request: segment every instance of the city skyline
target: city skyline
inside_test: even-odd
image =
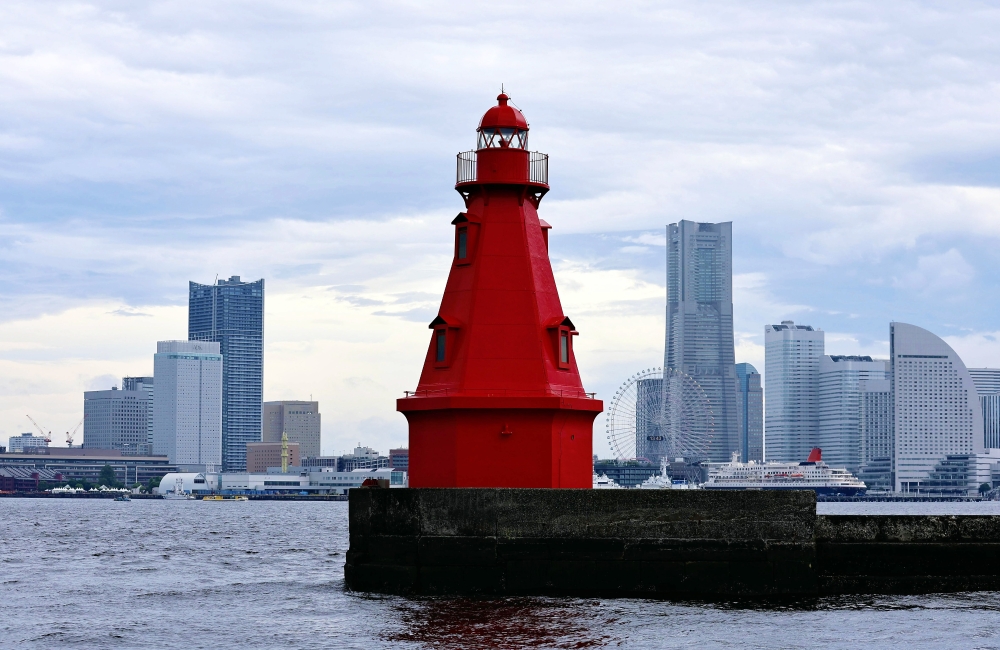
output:
[[[338,17],[319,7],[262,5],[272,27],[259,34],[228,7],[194,31],[189,15],[100,8],[71,20],[16,1],[6,23],[17,54],[4,55],[5,181],[0,187],[0,271],[5,277],[0,309],[0,438],[32,430],[26,412],[54,431],[71,429],[80,420],[81,392],[109,387],[126,374],[148,374],[153,342],[184,337],[188,279],[235,273],[268,280],[265,400],[314,398],[324,404],[327,449],[348,449],[361,438],[386,448],[404,441],[405,421],[385,407],[418,379],[397,369],[418,367],[451,252],[446,235],[462,201],[450,188],[455,151],[469,149],[475,116],[502,84],[533,120],[532,147],[549,153],[553,189],[545,200],[554,270],[564,308],[587,333],[576,348],[585,386],[608,398],[628,375],[662,357],[665,224],[684,219],[733,223],[735,360],[763,368],[763,324],[789,319],[823,326],[829,354],[889,355],[885,322],[915,323],[945,338],[971,366],[1000,366],[1000,327],[993,308],[1000,296],[993,268],[1000,230],[995,121],[1000,99],[992,92],[1000,15],[958,5],[944,15],[929,6],[722,5],[728,24],[714,20],[718,10],[693,5],[660,12],[628,6],[609,17],[583,6],[568,24],[552,8],[529,8],[548,38],[510,38],[511,27],[480,7],[454,7],[454,16],[490,25],[474,36],[413,7],[400,16],[359,5],[360,33],[347,38]],[[385,47],[407,51],[407,75]],[[245,49],[247,38],[263,38],[268,47]],[[438,47],[419,37],[432,29]]]

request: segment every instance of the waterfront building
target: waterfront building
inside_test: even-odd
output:
[[[704,391],[712,411],[713,426],[709,459],[718,462],[728,461],[732,452],[740,450],[739,417],[733,329],[732,285],[732,224],[680,221],[667,227],[667,289],[665,367],[683,372],[695,379]]]
[[[409,452],[408,448],[389,449],[389,468],[405,471],[408,471]]]
[[[247,469],[249,473],[265,473],[271,468],[280,468],[282,464],[281,452],[283,442],[257,442],[247,444]],[[288,462],[289,466],[300,466],[301,446],[298,442],[288,442],[287,446],[289,455]]]
[[[788,319],[780,324],[765,326],[765,459],[783,462],[803,462],[818,442],[819,417],[818,410],[818,380],[819,362],[824,353],[824,334],[822,330],[808,325],[797,325]]]
[[[63,474],[49,470],[11,466],[5,467],[0,466],[0,492],[37,492],[39,488],[39,482],[55,483],[63,480]]]
[[[817,446],[821,448],[824,460],[830,467],[845,468],[853,474],[858,474],[862,459],[861,418],[861,398],[860,381],[886,380],[888,362],[884,360],[873,360],[871,356],[848,355],[825,355],[820,358],[817,381],[817,403],[818,421]]]
[[[739,416],[740,456],[743,462],[756,461],[763,462],[764,426],[764,415],[763,388],[761,382],[761,377],[753,365],[746,363],[735,364],[737,380]]]
[[[972,377],[962,360],[947,343],[927,330],[909,324],[893,322],[890,326],[891,371],[894,433],[893,460],[895,491],[921,492],[923,483],[929,480],[938,463],[950,455],[985,454],[983,416]]]
[[[205,473],[175,472],[165,475],[156,491],[161,495],[176,490],[179,482],[182,491],[198,496],[210,493],[233,494],[292,494],[323,495],[346,495],[350,489],[358,488],[369,478],[384,479],[392,489],[408,486],[408,472],[387,468],[341,472],[327,468],[316,471],[309,471],[304,468],[300,471],[255,473],[246,472],[232,473]]]
[[[340,457],[338,464],[338,470],[342,472],[349,472],[360,469],[367,470],[389,467],[389,458],[385,456],[380,456],[377,451],[369,447],[363,447],[359,445],[352,454],[346,454]]]
[[[150,455],[151,449],[148,440],[148,427],[149,413],[151,406],[150,393],[143,390],[120,390],[113,386],[110,390],[88,391],[84,393],[84,405],[83,448],[112,449],[121,451],[123,455]]]
[[[1000,448],[1000,369],[988,368],[968,368],[969,372],[975,385],[983,412],[984,424],[984,443],[986,448]]]
[[[263,326],[264,292],[264,279],[253,282],[242,282],[239,276],[233,276],[228,280],[219,280],[213,286],[189,282],[189,321],[188,338],[193,341],[218,342],[223,361],[222,400],[222,464],[227,471],[242,471],[246,469],[246,443],[262,441]]]
[[[38,448],[47,448],[50,442],[43,436],[36,436],[30,433],[23,433],[18,436],[11,436],[8,440],[8,445],[7,452],[13,453],[31,452]]]
[[[949,454],[937,461],[927,477],[920,482],[918,493],[939,496],[956,496],[961,497],[978,496],[980,486],[985,483],[992,485],[992,471],[1000,460],[1000,450],[991,450],[992,454]]]
[[[660,466],[643,461],[607,459],[609,460],[595,460],[593,466],[593,474],[603,475],[612,480],[618,485],[629,488],[636,487],[651,477],[660,474]]]
[[[858,401],[859,411],[858,415],[861,459],[858,476],[868,487],[868,491],[892,491],[894,484],[892,478],[892,458],[893,428],[892,423],[893,405],[890,379],[879,379],[859,380],[858,385],[859,397]]]
[[[151,450],[153,441],[153,401],[155,397],[154,388],[154,377],[123,377],[121,389],[127,391],[144,391],[148,394],[147,427],[147,443]]]
[[[156,398],[153,403],[154,417],[154,432],[153,453],[167,455],[171,464],[186,466],[198,466],[209,471],[222,463],[222,420],[223,356],[219,354],[220,344],[216,342],[182,341],[163,341],[157,343],[157,352],[154,356],[154,372],[156,387]]]
[[[159,478],[168,472],[175,471],[176,467],[170,464],[166,456],[124,456],[119,450],[49,447],[36,449],[26,453],[12,453],[0,454],[0,467],[15,467],[36,470],[46,470],[61,474],[65,481],[75,483],[81,481],[96,483],[104,466],[109,464],[114,471],[117,480],[130,485],[136,483],[146,483],[152,478]]]
[[[263,403],[263,442],[280,442],[283,433],[287,435],[288,442],[299,443],[302,458],[320,457],[321,453],[321,418],[316,401],[272,401]]]

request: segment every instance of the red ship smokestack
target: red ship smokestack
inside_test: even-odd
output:
[[[528,123],[521,112],[508,104],[509,97],[502,93],[479,122],[476,150],[458,154],[456,189],[464,199],[465,209],[454,220],[454,258],[437,318],[430,323],[431,335],[417,390],[397,402],[397,409],[407,417],[409,428],[409,478],[411,487],[503,487],[588,488],[592,486],[592,420],[603,410],[603,403],[584,391],[572,342],[579,332],[562,309],[548,255],[548,224],[537,217],[538,205],[548,190],[548,155],[528,151]]]
[[[821,448],[813,448],[808,457],[806,462],[818,462],[822,460],[821,456],[822,452]]]

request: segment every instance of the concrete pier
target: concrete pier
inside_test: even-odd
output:
[[[1000,588],[1000,517],[816,516],[813,492],[745,491],[475,489],[362,489],[350,490],[350,546],[345,567],[346,586],[355,590],[397,594],[623,596],[676,598],[804,597],[837,593],[910,593]]]

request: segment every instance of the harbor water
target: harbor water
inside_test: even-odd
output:
[[[413,599],[356,594],[344,590],[343,565],[348,543],[346,502],[267,502],[133,501],[0,498],[0,648],[419,648],[825,648],[1000,648],[1000,595],[993,593],[891,597],[830,598],[792,604],[738,603],[708,604],[637,600],[526,598],[486,600],[468,599]],[[820,514],[1000,514],[1000,503],[821,503]]]

